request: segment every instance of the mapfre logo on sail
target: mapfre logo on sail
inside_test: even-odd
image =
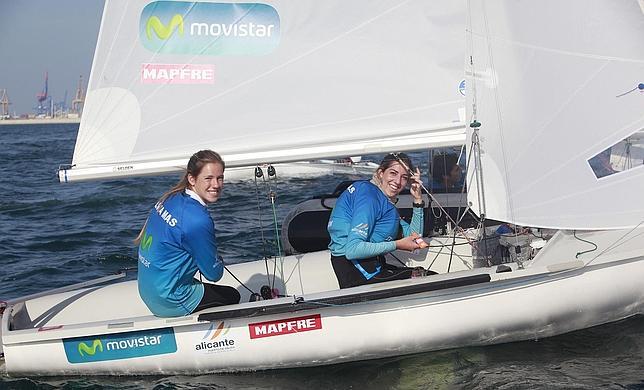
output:
[[[293,318],[289,318],[280,320],[248,324],[251,339],[269,337],[302,332],[322,329],[322,325],[321,316],[318,314]]]
[[[277,12],[271,5],[255,3],[199,3],[172,1],[157,1],[146,5],[142,11],[139,26],[139,40],[145,48],[156,53],[226,56],[263,55],[272,52],[280,42],[280,20]]]

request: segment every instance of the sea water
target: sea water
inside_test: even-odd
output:
[[[121,269],[136,267],[136,247],[132,242],[157,198],[178,180],[178,175],[66,184],[59,184],[56,175],[57,166],[71,162],[78,125],[0,125],[0,301],[113,274]],[[624,321],[546,339],[484,347],[466,348],[330,366],[230,374],[193,376],[13,377],[0,376],[0,388],[50,389],[62,387],[68,389],[176,389],[207,388],[230,389],[403,389],[452,388],[526,389],[535,388],[644,388],[644,317],[635,317]],[[216,224],[220,252],[227,262],[234,263],[257,259],[277,251],[274,220],[279,223],[294,205],[315,195],[331,193],[337,184],[349,177],[325,176],[315,179],[282,179],[277,180],[226,184],[223,196],[211,209]],[[400,332],[422,331],[423,324],[400,323]],[[276,195],[274,212],[268,195],[272,190]]]

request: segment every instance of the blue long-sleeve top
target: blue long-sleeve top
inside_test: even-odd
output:
[[[413,208],[411,225],[401,219],[398,211],[381,189],[369,181],[357,181],[347,188],[339,197],[331,214],[327,228],[331,238],[329,246],[332,256],[344,256],[350,260],[364,259],[390,252],[396,249],[395,241],[399,228],[402,227],[404,236],[408,236],[415,232],[422,236],[423,232],[423,208]]]
[[[223,264],[218,258],[214,223],[205,205],[195,193],[187,194],[182,192],[171,196],[162,203],[157,203],[151,211],[147,221],[144,234],[139,246],[138,279],[138,287],[141,298],[155,315],[165,317],[183,316],[192,313],[204,296],[203,284],[194,278],[197,271],[210,281],[217,281],[223,276]]]

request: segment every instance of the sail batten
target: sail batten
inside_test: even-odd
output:
[[[464,99],[462,62],[465,50],[463,5],[446,0],[430,3],[422,0],[290,1],[275,0],[260,3],[236,2],[131,1],[126,4],[107,0],[72,163],[67,177],[73,177],[75,170],[99,166],[124,166],[152,161],[182,161],[199,149],[211,148],[227,158],[228,164],[291,161],[392,150],[427,147],[431,144],[412,145],[410,139],[434,142],[436,131],[452,131],[463,126]],[[127,177],[133,170],[118,171]]]

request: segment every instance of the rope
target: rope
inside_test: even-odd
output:
[[[264,181],[264,175],[262,170],[259,165],[255,167],[254,179],[256,196],[258,213],[258,219],[261,237],[262,247],[262,252],[265,264],[266,269],[267,281],[270,285],[270,281],[268,265],[268,257],[266,252],[264,231],[263,229],[261,208],[260,203],[259,190],[257,180],[260,176]]]
[[[268,176],[268,180],[266,181],[268,188],[268,192],[269,198],[271,202],[271,206],[273,214],[273,223],[275,230],[277,253],[276,260],[273,267],[273,277],[271,281],[269,276],[269,285],[272,291],[274,289],[276,277],[277,265],[277,258],[282,258],[282,254],[281,243],[279,233],[279,224],[277,218],[277,213],[276,209],[275,200],[277,196],[271,185],[271,180],[275,181],[275,185],[276,184],[277,178],[277,174],[275,168],[270,164],[267,169]],[[274,186],[277,190],[277,185]]]
[[[597,250],[598,246],[594,243],[590,241],[586,240],[576,236],[576,230],[573,230],[573,235],[577,240],[590,244],[594,246],[594,248],[585,251],[577,252],[575,256],[576,260],[580,255],[591,252]]]
[[[258,294],[254,292],[249,288],[240,280],[224,265],[224,269],[242,286],[252,294]]]
[[[437,204],[439,209],[444,213],[449,220],[456,227],[454,228],[460,232],[468,243],[474,247],[475,247],[475,243],[472,241],[464,234],[465,232],[447,212],[443,206],[438,201],[425,186],[421,180],[419,183],[421,187],[430,198],[432,202]],[[404,162],[403,160],[399,158],[397,153],[393,153],[394,156],[401,165],[407,171],[409,175],[414,176],[415,174]]]

